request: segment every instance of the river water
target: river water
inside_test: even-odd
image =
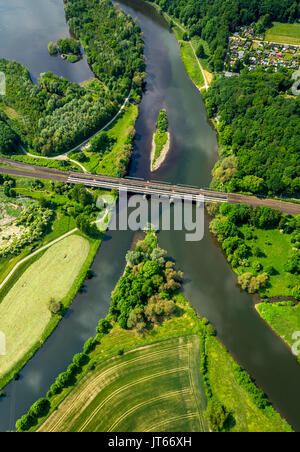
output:
[[[144,34],[147,63],[147,88],[140,107],[140,115],[136,125],[137,139],[129,175],[192,185],[205,186],[209,184],[211,170],[217,158],[217,136],[207,120],[205,107],[200,94],[188,78],[181,60],[178,44],[174,35],[170,33],[164,20],[151,6],[138,0],[119,1],[121,7],[138,20]],[[296,430],[300,432],[300,418],[297,410],[300,405],[300,367],[288,348],[257,315],[252,299],[238,288],[236,278],[208,230],[208,217],[206,219],[204,240],[197,242],[186,242],[182,231],[159,232],[159,241],[185,273],[184,293],[196,310],[211,321],[216,328],[219,338],[240,364],[247,369],[280,412]],[[120,232],[107,232],[93,265],[96,277],[88,282],[85,293],[77,295],[68,313],[52,335],[22,371],[20,380],[9,384],[5,389],[6,397],[0,400],[0,430],[12,429],[16,421],[38,397],[44,396],[50,385],[59,373],[65,370],[75,352],[80,351],[85,340],[93,334],[99,319],[108,312],[110,294],[123,270],[126,251],[130,248],[134,235],[131,231]],[[170,153],[162,167],[150,176],[150,148],[152,135],[159,110],[163,107],[167,109],[172,140]]]
[[[51,41],[55,42],[62,38],[71,37],[66,23],[63,4],[63,0],[0,0],[0,57],[19,62],[25,65],[30,71],[33,81],[37,80],[42,72],[51,71],[57,75],[65,77],[71,81],[79,83],[94,77],[92,72],[87,63],[85,55],[79,62],[74,64],[70,63],[58,56],[50,56],[47,49],[48,43]]]

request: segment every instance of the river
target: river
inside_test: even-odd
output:
[[[50,56],[47,49],[49,41],[57,42],[59,39],[71,37],[66,23],[63,4],[63,0],[0,0],[0,57],[10,60],[14,60],[23,64],[29,69],[32,79],[36,82],[41,73],[51,71],[57,75],[65,77],[71,81],[79,83],[95,76],[89,67],[84,53],[81,60],[74,64],[70,63],[59,56]]]
[[[136,124],[137,138],[129,175],[207,187],[210,180],[210,172],[217,158],[217,137],[207,119],[206,111],[200,94],[189,79],[184,68],[175,36],[170,32],[165,21],[152,6],[137,0],[118,2],[126,12],[137,18],[144,34],[147,69],[147,88],[140,106],[140,115]],[[300,418],[297,410],[300,405],[300,367],[288,348],[255,312],[253,299],[237,287],[237,279],[208,230],[208,217],[206,219],[204,240],[197,242],[186,242],[182,231],[159,232],[159,243],[175,259],[177,264],[185,273],[184,293],[196,310],[211,321],[217,329],[218,337],[241,365],[247,369],[280,412],[296,430],[300,432]],[[99,319],[107,314],[110,294],[123,270],[126,251],[131,245],[134,235],[131,231],[120,232],[116,231],[107,233],[93,264],[96,277],[87,283],[86,292],[77,295],[68,313],[48,340],[21,372],[20,381],[13,381],[4,390],[6,397],[0,399],[0,430],[12,429],[17,418],[21,416],[37,398],[43,397],[58,374],[66,369],[74,354],[80,350],[85,340],[93,334]],[[157,115],[161,108],[167,108],[172,139],[170,152],[162,167],[150,176],[150,146]]]

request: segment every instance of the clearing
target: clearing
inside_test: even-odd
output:
[[[257,309],[259,313],[264,320],[270,324],[277,334],[291,346],[296,342],[291,338],[294,332],[300,331],[300,303],[296,305],[293,302],[289,301],[288,302],[268,303],[261,303],[257,305]]]
[[[264,410],[258,408],[253,402],[249,394],[238,382],[235,375],[235,369],[237,366],[233,359],[215,337],[209,337],[206,341],[206,351],[208,358],[208,376],[213,394],[216,394],[218,399],[227,409],[231,413],[232,419],[230,423],[230,432],[279,432],[292,431],[286,423],[275,411],[267,408]]]
[[[40,431],[82,431],[89,432],[112,431],[129,432],[152,431],[181,431],[185,432],[200,431],[208,431],[203,415],[204,405],[204,397],[200,372],[200,339],[196,334],[167,340],[130,351],[122,355],[118,355],[101,362],[97,365],[95,369],[82,378],[71,392],[41,427]]]
[[[300,45],[300,24],[298,23],[288,24],[284,23],[274,22],[273,27],[268,30],[266,34],[265,39],[267,41],[278,43],[289,44]]]
[[[203,77],[202,73],[197,60],[195,56],[192,48],[190,42],[180,41],[180,49],[183,62],[187,72],[189,76],[195,85],[199,88],[203,87],[205,83]]]
[[[128,137],[134,128],[138,114],[138,106],[133,104],[128,104],[123,111],[110,127],[105,130],[109,137],[115,140],[112,150],[108,153],[101,156],[98,152],[89,152],[88,149],[83,152],[88,159],[88,161],[81,162],[88,171],[96,174],[113,175],[117,175],[116,163],[122,158]],[[78,152],[69,154],[70,159],[75,153],[75,156]]]
[[[90,247],[88,240],[78,235],[72,235],[51,247],[23,273],[4,298],[0,305],[0,329],[6,336],[6,356],[0,356],[0,378],[4,377],[16,364],[26,356],[35,345],[41,339],[51,319],[51,314],[47,305],[51,297],[60,301],[67,296],[88,256]]]

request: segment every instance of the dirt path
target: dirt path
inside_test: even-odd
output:
[[[123,104],[117,113],[107,124],[86,140],[70,150],[58,156],[53,157],[49,157],[37,155],[32,154],[26,151],[24,147],[20,145],[22,152],[28,156],[35,158],[43,159],[48,160],[68,160],[77,165],[84,171],[82,172],[88,173],[88,170],[80,163],[75,160],[68,158],[68,154],[82,148],[85,145],[93,138],[103,131],[113,123],[118,117],[122,112],[126,106],[130,98],[132,91],[132,87],[129,94]]]
[[[199,59],[198,58],[194,47],[191,41],[189,41],[189,43],[191,47],[202,74],[204,81],[204,86],[200,87],[199,90],[204,89],[206,89],[206,91],[209,87],[206,76]],[[187,33],[187,30],[181,25],[173,19],[166,13],[164,11],[164,13],[169,19],[171,21],[179,28],[184,32]]]

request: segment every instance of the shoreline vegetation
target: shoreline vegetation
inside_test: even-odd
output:
[[[127,265],[113,292],[110,310],[107,317],[99,321],[96,336],[86,342],[81,353],[77,353],[65,372],[59,375],[44,399],[39,399],[16,423],[17,431],[116,431],[141,431],[150,411],[153,419],[152,431],[161,431],[163,424],[165,431],[221,431],[293,431],[290,427],[273,408],[265,396],[244,370],[240,368],[216,337],[214,327],[204,318],[200,318],[180,291],[183,273],[174,269],[174,264],[166,258],[167,252],[158,247],[156,233],[148,230],[144,239],[138,242],[135,249],[128,252],[126,257]],[[132,380],[133,364],[138,359],[143,370],[140,381]],[[81,398],[88,390],[89,398],[84,406],[80,402]],[[185,416],[188,405],[197,416]],[[176,410],[177,415],[168,427],[168,422]],[[128,286],[132,287],[130,298],[127,293]],[[192,380],[194,390],[188,390]],[[134,383],[135,391],[130,388]]]
[[[14,356],[4,368],[1,367],[0,392],[14,378],[18,378],[18,373],[52,333],[67,311],[73,300],[87,278],[91,277],[90,268],[104,236],[92,225],[88,226],[89,222],[93,222],[98,211],[93,197],[106,192],[100,190],[88,191],[82,188],[72,188],[62,183],[55,183],[45,180],[37,180],[31,181],[17,176],[13,178],[4,174],[3,179],[4,194],[0,194],[3,205],[9,202],[10,210],[15,202],[18,209],[27,209],[28,202],[30,202],[30,214],[25,225],[26,229],[21,229],[22,235],[17,235],[18,222],[23,218],[21,210],[20,217],[12,221],[16,237],[3,248],[3,242],[1,247],[0,266],[2,282],[18,262],[32,254],[30,258],[20,265],[7,281],[0,291],[0,311],[6,308],[5,314],[1,315],[0,328],[9,339],[7,354]],[[29,237],[34,235],[41,215],[40,211],[48,213],[50,207],[52,214],[51,224],[46,225],[42,236],[32,242]],[[70,274],[69,267],[74,265],[74,259],[69,258],[73,248],[67,245],[72,242],[81,249],[81,264]],[[56,268],[56,259],[60,256],[61,273],[66,272],[66,277],[59,281],[60,275],[55,276]],[[23,352],[16,359],[12,349],[18,341],[23,343],[18,350],[24,348]],[[7,316],[11,317],[15,327],[13,332],[7,324]],[[36,309],[37,297],[39,301],[40,311],[30,315],[31,310]],[[38,254],[33,254],[33,250],[37,251],[49,243],[53,244],[45,250],[41,250]],[[16,303],[9,303],[10,295],[20,291],[15,296]],[[38,263],[46,260],[41,271],[36,271]],[[64,235],[69,235],[56,243],[55,240]],[[19,252],[19,244],[27,240]],[[22,321],[29,316],[23,329]],[[46,282],[53,279],[52,283],[49,288]],[[15,340],[10,336],[18,332]],[[20,313],[23,309],[24,314],[20,319]],[[6,231],[2,225],[2,235]],[[12,227],[8,222],[5,228]],[[47,289],[43,296],[43,288]],[[35,271],[36,276],[30,275]],[[41,290],[37,289],[41,283]],[[30,284],[31,279],[35,284]],[[14,358],[15,362],[10,366]],[[56,249],[54,257],[52,255]]]
[[[290,348],[297,340],[292,338],[294,331],[300,331],[300,287],[299,283],[300,265],[300,256],[299,252],[300,246],[300,216],[293,217],[265,207],[251,208],[244,205],[236,206],[229,204],[224,204],[220,206],[209,204],[207,209],[212,218],[210,225],[210,230],[217,239],[223,251],[224,256],[237,276],[239,285],[250,294],[256,294],[260,297],[260,301],[254,305],[258,314]],[[281,297],[278,301],[273,301],[277,297]]]
[[[187,30],[171,16],[159,6],[155,0],[145,0],[150,4],[155,7],[160,14],[165,18],[176,37],[180,48],[181,57],[187,72],[191,80],[200,92],[207,89],[211,83],[215,75],[211,72],[207,59],[210,54],[208,43],[195,36],[190,39]],[[204,50],[201,54],[199,52],[200,48]]]
[[[151,162],[150,166],[152,171],[157,170],[162,164],[165,160],[170,149],[170,134],[168,131],[168,120],[166,110],[162,109],[158,116],[158,120],[156,126],[156,131],[153,137],[151,151]]]
[[[70,0],[66,0],[64,6],[68,25],[73,35],[77,36],[85,51],[88,63],[97,78],[83,87],[49,72],[42,74],[37,85],[33,84],[28,71],[23,65],[0,58],[0,70],[6,74],[6,95],[1,97],[0,105],[10,113],[10,118],[4,111],[0,111],[0,138],[4,138],[0,145],[0,149],[12,154],[21,142],[29,153],[37,153],[46,157],[62,154],[88,139],[114,117],[130,92],[132,100],[138,104],[141,96],[143,81],[145,75],[144,46],[140,28],[133,20],[109,1],[105,1],[100,4],[91,0],[84,0],[80,5]],[[68,51],[70,39],[59,41],[61,51]],[[52,42],[49,50],[54,52],[55,46]],[[112,38],[112,29],[117,37]]]
[[[48,53],[52,56],[60,55],[62,59],[67,59],[71,63],[75,63],[79,61],[82,57],[81,52],[81,43],[73,38],[66,38],[58,40],[57,44],[51,41],[48,45]]]
[[[260,316],[267,324],[284,342],[292,353],[292,348],[295,344],[298,337],[293,337],[294,333],[300,331],[300,303],[296,304],[292,301],[286,301],[271,303],[262,301],[254,305],[256,310]],[[294,357],[300,365],[300,355]]]

